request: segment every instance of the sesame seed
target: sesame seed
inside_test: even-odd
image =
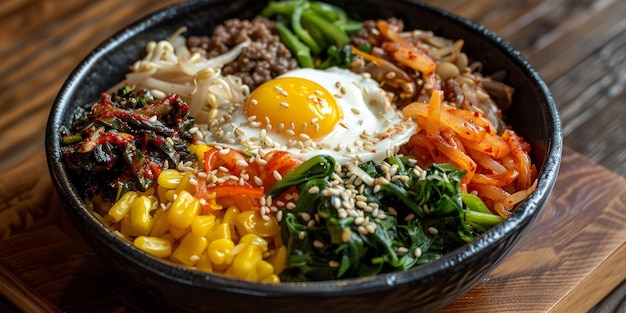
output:
[[[410,221],[414,219],[415,218],[415,214],[413,213],[411,213],[407,215],[404,219],[406,221]]]
[[[322,241],[316,240],[314,241],[313,242],[313,246],[316,248],[320,249],[324,247],[324,243],[320,242]]]
[[[310,188],[309,187],[308,193],[311,194],[316,194],[320,192],[320,190],[318,186],[314,186]]]
[[[428,232],[432,235],[437,235],[439,232],[437,228],[433,227],[429,227],[428,230]]]
[[[397,250],[398,254],[404,255],[405,254],[409,252],[408,248],[404,247],[398,247]]]
[[[366,228],[366,227],[361,225],[357,227],[357,231],[361,234],[365,235],[369,234],[369,232]]]
[[[387,209],[391,215],[396,216],[397,216],[397,210],[396,212],[395,208],[391,207],[388,207]]]
[[[308,227],[312,227],[315,226],[316,222],[314,219],[311,219],[307,224]]]
[[[423,207],[423,211],[427,214],[430,214],[430,210],[428,205],[427,204],[423,204],[422,209]]]
[[[381,186],[380,184],[375,184],[373,188],[373,192],[376,193],[380,191],[382,187]]]
[[[281,181],[283,178],[281,174],[276,170],[274,170],[273,173],[274,178],[278,181]]]
[[[366,229],[368,233],[374,234],[376,230],[376,224],[374,223],[370,223],[366,225],[365,228]]]
[[[285,102],[280,102],[280,106],[284,108],[288,108],[289,107],[289,103]]]
[[[305,233],[303,232],[299,232],[298,237],[300,240],[304,240],[305,238]]]
[[[342,209],[341,209],[339,210],[338,211],[338,216],[340,219],[344,219],[348,217],[348,212],[346,210]]]
[[[256,99],[251,99],[250,103],[255,106],[259,103],[258,102]]]
[[[289,203],[286,203],[285,207],[289,210],[294,210],[296,207],[295,203],[291,202],[287,202]]]
[[[328,265],[333,268],[339,267],[340,265],[340,263],[336,261],[332,260],[328,262]]]
[[[373,209],[371,213],[373,217],[374,215],[375,217],[378,216],[379,212],[379,209],[377,208],[375,209]]]
[[[256,176],[254,176],[253,179],[255,183],[257,186],[261,186],[263,185],[263,181],[260,177]]]
[[[417,258],[421,257],[422,253],[422,252],[421,248],[417,247],[414,252],[414,256]]]
[[[301,212],[300,214],[300,218],[301,217],[303,221],[307,222],[311,220],[311,215],[309,213],[305,212]]]
[[[278,222],[281,222],[282,220],[283,215],[283,211],[281,210],[276,213],[276,218]]]

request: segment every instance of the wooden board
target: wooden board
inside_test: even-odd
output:
[[[461,312],[569,312],[589,310],[626,277],[626,264],[622,261],[626,256],[626,179],[594,164],[566,147],[560,173],[551,198],[544,212],[513,254],[478,285],[442,311],[446,313]],[[0,312],[18,312],[17,308],[27,311],[37,305],[61,311],[88,312],[98,307],[98,311],[117,312],[141,311],[150,305],[149,299],[137,298],[137,292],[126,288],[125,282],[110,268],[100,260],[81,242],[61,209],[62,205],[47,175],[29,175],[45,167],[45,155],[40,151],[14,169],[1,175],[0,181],[6,182],[11,178],[18,178],[15,185],[0,184],[0,233],[4,239],[0,240],[0,282],[0,291],[11,293],[14,305],[0,299]],[[37,186],[32,189],[24,186]]]
[[[626,62],[626,0],[528,0],[524,1],[484,0],[423,0],[428,3],[480,23],[499,34],[521,52],[538,71],[552,90],[563,122],[565,149],[563,166],[553,197],[541,218],[519,249],[484,281],[443,311],[448,312],[494,311],[563,312],[586,311],[607,295],[626,273],[624,262],[624,203],[626,166]],[[18,300],[22,311],[53,311],[89,312],[93,311],[134,312],[139,305],[150,307],[150,301],[138,302],[115,274],[84,246],[60,213],[60,203],[48,177],[43,152],[45,123],[53,100],[65,79],[82,58],[106,38],[142,16],[183,0],[112,0],[104,1],[12,0],[0,2],[0,175],[0,295],[0,312],[20,312],[8,299]],[[592,312],[615,311],[626,295],[626,284],[622,284],[606,301],[595,307]]]

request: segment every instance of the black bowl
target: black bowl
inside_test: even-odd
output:
[[[505,112],[508,123],[532,145],[532,157],[539,171],[538,187],[510,218],[495,227],[474,242],[467,244],[432,263],[401,273],[385,274],[367,278],[305,283],[284,283],[277,285],[266,285],[235,280],[164,263],[138,250],[119,238],[99,222],[86,207],[68,173],[61,156],[60,131],[63,125],[70,125],[74,110],[79,106],[96,101],[102,92],[121,80],[132,62],[143,56],[145,44],[150,40],[163,39],[181,26],[187,26],[189,34],[205,34],[227,18],[250,18],[259,13],[266,2],[235,0],[204,0],[185,3],[166,9],[141,20],[118,33],[98,47],[81,62],[64,84],[52,108],[47,127],[46,149],[49,168],[56,188],[67,204],[69,215],[81,235],[100,256],[126,277],[135,283],[164,308],[174,311],[220,311],[325,312],[367,310],[371,312],[432,312],[443,307],[468,290],[482,279],[502,261],[531,227],[545,205],[556,179],[561,157],[562,135],[557,109],[548,89],[538,74],[519,53],[494,33],[468,20],[414,1],[356,0],[328,1],[339,5],[359,18],[378,18],[395,16],[404,20],[406,29],[429,29],[441,36],[453,39],[464,39],[467,54],[483,62],[485,74],[504,69],[508,74],[505,82],[515,87],[514,105]]]

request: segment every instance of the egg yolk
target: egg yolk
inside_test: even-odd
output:
[[[319,84],[308,79],[292,77],[284,77],[275,79],[264,83],[252,92],[246,101],[244,111],[249,121],[254,120],[261,127],[285,136],[302,139],[301,133],[313,139],[322,137],[330,133],[343,116],[343,112],[332,94]]]

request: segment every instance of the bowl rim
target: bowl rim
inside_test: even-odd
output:
[[[539,172],[537,188],[518,208],[510,217],[474,241],[458,248],[439,259],[403,272],[381,274],[371,277],[297,283],[284,282],[277,285],[270,285],[239,280],[220,275],[202,272],[153,257],[133,247],[131,243],[120,240],[116,234],[102,225],[98,219],[87,209],[66,173],[58,135],[62,126],[63,114],[74,91],[78,86],[80,79],[98,59],[115,48],[135,34],[144,31],[161,19],[169,19],[207,4],[206,0],[194,0],[166,7],[140,19],[114,34],[89,53],[78,65],[67,78],[54,101],[47,121],[45,142],[48,167],[55,187],[80,223],[82,223],[116,252],[127,260],[157,275],[188,285],[210,289],[218,289],[243,294],[269,296],[312,296],[323,297],[337,295],[336,290],[340,286],[342,295],[367,293],[382,290],[390,286],[408,284],[417,280],[426,279],[436,273],[446,269],[451,265],[474,257],[489,246],[505,239],[507,234],[527,223],[534,223],[554,185],[559,169],[562,150],[562,129],[556,105],[548,87],[538,73],[520,53],[494,32],[475,22],[439,8],[430,5],[409,0],[397,1],[419,8],[477,34],[487,42],[509,57],[524,73],[530,77],[547,105],[548,130],[552,135],[546,143],[546,158]],[[208,3],[216,3],[221,1],[209,0]],[[504,260],[504,254],[497,263]]]

